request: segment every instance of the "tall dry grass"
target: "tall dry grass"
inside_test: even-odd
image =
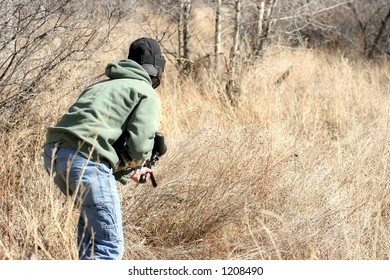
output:
[[[244,69],[241,79],[242,94],[239,105],[231,107],[223,97],[223,84],[218,73],[200,71],[196,78],[190,76],[181,79],[172,65],[168,65],[163,83],[159,90],[163,106],[160,130],[166,135],[168,152],[158,163],[155,170],[159,186],[155,189],[148,185],[119,185],[124,219],[126,250],[125,259],[388,259],[390,251],[389,229],[390,163],[389,123],[390,119],[390,68],[387,62],[372,65],[361,60],[351,61],[338,54],[328,54],[313,50],[280,48],[274,47],[264,60]],[[105,64],[111,59],[119,59],[127,54],[127,45],[122,45],[113,52],[105,51],[81,69],[69,71],[64,67],[52,81],[53,87],[36,99],[16,128],[1,131],[0,158],[0,259],[77,259],[76,229],[77,213],[71,200],[62,196],[43,169],[41,154],[47,126],[53,124],[77,97],[82,87],[103,72]],[[284,80],[277,81],[290,68]]]

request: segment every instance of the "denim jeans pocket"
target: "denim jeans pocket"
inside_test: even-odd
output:
[[[101,237],[105,240],[119,241],[121,240],[119,232],[119,228],[122,221],[118,221],[118,218],[116,214],[114,205],[109,204],[111,203],[107,203],[101,202],[103,203],[98,203],[96,206],[97,218],[97,222],[99,225],[101,232],[102,236]],[[98,234],[99,229],[96,233]]]

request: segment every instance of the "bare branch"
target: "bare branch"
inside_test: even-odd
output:
[[[91,3],[85,0],[78,1],[72,0],[45,1],[41,0],[2,0],[3,8],[0,12],[0,109],[1,113],[8,108],[16,108],[38,94],[40,86],[48,73],[67,61],[81,61],[87,59],[103,45],[112,31],[129,11],[129,7],[122,8],[120,0],[111,1],[107,3],[101,2]]]

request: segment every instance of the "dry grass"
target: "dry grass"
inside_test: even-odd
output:
[[[125,259],[388,259],[390,252],[389,230],[390,166],[390,68],[386,63],[373,65],[360,61],[350,61],[338,54],[331,55],[312,50],[273,48],[267,58],[244,70],[241,81],[242,97],[237,107],[228,106],[222,95],[223,84],[216,73],[199,72],[197,79],[190,77],[179,80],[177,71],[169,65],[163,83],[159,91],[164,105],[160,130],[165,133],[169,150],[155,168],[159,187],[154,189],[150,186],[118,186],[122,200],[126,245]],[[112,52],[102,51],[96,59],[77,71],[69,71],[65,68],[51,81],[55,86],[33,103],[16,129],[1,132],[0,157],[0,259],[73,259],[77,258],[76,230],[77,212],[59,192],[43,169],[41,156],[46,127],[54,122],[78,96],[80,89],[101,73],[109,59],[118,59],[127,53],[127,45],[119,44],[124,38],[117,37],[112,44],[119,47]],[[289,74],[281,82],[276,81],[289,69]]]

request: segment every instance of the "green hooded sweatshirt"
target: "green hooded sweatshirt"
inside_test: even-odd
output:
[[[116,63],[109,63],[106,68],[106,74],[110,79],[95,84],[85,89],[76,101],[54,127],[48,127],[46,142],[51,143],[65,141],[87,157],[95,161],[106,161],[114,168],[119,160],[116,152],[112,145],[123,132],[127,131],[130,135],[126,140],[126,148],[132,159],[131,168],[141,168],[144,161],[150,156],[154,143],[154,136],[159,126],[161,106],[160,98],[152,87],[151,80],[147,72],[137,63],[131,60],[123,60]]]

